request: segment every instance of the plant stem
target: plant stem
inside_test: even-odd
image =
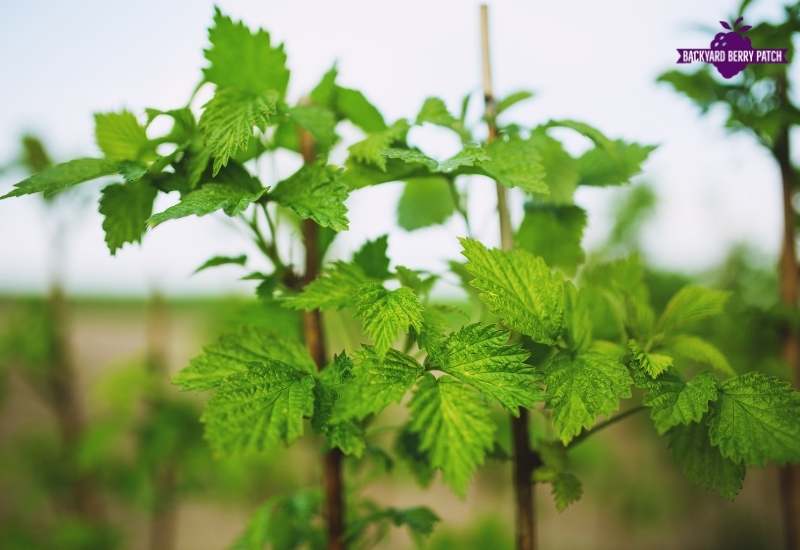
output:
[[[646,409],[645,405],[639,405],[637,406],[622,412],[596,425],[589,430],[583,432],[573,439],[566,448],[571,448],[582,442],[592,435],[636,413]]]
[[[798,306],[798,264],[795,239],[796,225],[796,215],[792,202],[794,195],[797,175],[791,161],[791,145],[790,124],[784,122],[772,147],[772,153],[780,168],[782,185],[783,213],[783,233],[779,272],[780,299],[783,304],[792,310],[796,310]],[[785,548],[789,550],[800,550],[800,468],[794,465],[785,465],[780,468],[779,479],[781,497]],[[790,370],[790,375],[796,387],[800,384],[800,337],[793,323],[789,321],[784,328],[783,357]],[[788,105],[788,83],[784,72],[776,81],[776,93],[781,104]]]
[[[516,546],[518,550],[534,550],[536,546],[535,512],[533,472],[542,462],[537,453],[530,448],[528,409],[521,408],[519,417],[511,419],[513,451],[513,478],[516,512]],[[488,143],[497,138],[497,129],[495,121],[495,105],[493,92],[489,42],[488,5],[482,4],[480,8],[480,17],[482,64],[482,79],[485,108],[485,118],[488,124]],[[502,250],[511,250],[513,246],[513,236],[508,205],[506,189],[499,182],[495,182],[501,246]]]
[[[345,548],[344,486],[342,471],[343,455],[339,449],[332,449],[324,453],[323,463],[324,515],[327,532],[327,549],[332,550],[341,550]],[[318,369],[324,369],[326,362],[326,355],[324,333],[321,313],[318,309],[304,313],[303,327],[306,346]],[[307,219],[302,221],[302,232],[305,249],[305,267],[303,285],[309,284],[320,275],[319,226],[313,220]],[[314,162],[315,156],[313,139],[308,131],[300,130],[301,153],[306,164]]]

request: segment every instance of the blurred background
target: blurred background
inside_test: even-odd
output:
[[[127,548],[145,548],[154,537],[172,537],[175,549],[216,549],[231,543],[264,498],[313,483],[318,477],[312,443],[261,460],[215,463],[201,439],[196,401],[175,394],[166,380],[221,331],[243,318],[281,326],[281,317],[251,300],[254,283],[239,280],[227,267],[189,276],[208,256],[249,253],[237,231],[220,219],[187,218],[164,225],[111,257],[105,244],[91,184],[52,203],[30,197],[0,202],[0,361],[8,373],[2,387],[0,527],[10,548],[35,547],[26,531],[30,516],[60,518],[59,506],[102,507],[114,529],[90,529],[76,521],[57,519],[50,548],[102,548],[118,540]],[[727,352],[735,368],[777,372],[777,285],[775,271],[782,227],[779,167],[749,134],[725,131],[725,110],[713,109],[703,118],[691,103],[655,80],[662,71],[675,68],[676,48],[705,47],[718,24],[738,9],[732,0],[649,2],[619,0],[601,3],[490,1],[496,95],[531,88],[537,97],[514,109],[518,123],[534,125],[552,118],[575,118],[595,125],[611,136],[659,146],[633,186],[618,190],[580,189],[575,201],[590,212],[583,247],[598,257],[638,252],[647,262],[656,308],[689,279],[735,291],[729,317],[707,327],[708,337]],[[5,83],[0,89],[0,192],[5,192],[46,156],[55,161],[96,154],[91,113],[118,109],[169,108],[186,102],[200,75],[213,4],[205,1],[56,3],[36,1],[0,4],[0,61]],[[368,3],[347,0],[334,3],[295,1],[219,1],[224,12],[285,42],[292,74],[290,96],[303,94],[337,61],[341,82],[360,89],[391,119],[414,116],[427,95],[437,95],[454,107],[465,92],[479,89],[478,3],[461,1]],[[770,469],[749,473],[743,493],[732,503],[689,486],[672,465],[668,452],[642,419],[634,419],[581,446],[577,456],[584,479],[584,499],[558,514],[545,490],[539,489],[542,548],[774,548],[780,535],[776,476]],[[368,495],[393,506],[427,504],[445,520],[427,544],[432,548],[510,548],[512,515],[506,465],[490,462],[462,501],[440,484],[421,492],[405,470],[374,483],[369,472],[360,472]],[[407,232],[397,227],[395,213],[401,183],[355,191],[349,199],[351,229],[335,239],[332,257],[347,257],[367,239],[389,233],[389,254],[398,263],[439,272],[458,255],[463,223],[454,217],[442,226]],[[494,190],[471,194],[469,210],[479,238],[495,243]],[[456,152],[460,144],[442,129],[413,128],[409,141],[441,159]],[[348,318],[333,315],[326,319],[333,349],[354,346],[360,336]],[[748,23],[780,18],[783,1],[758,1],[748,13]],[[54,434],[73,445],[79,473],[64,472],[63,449],[54,444]],[[51,379],[44,365],[65,360],[76,376],[71,380]],[[444,281],[433,292],[442,301],[464,300],[457,288]],[[274,165],[261,167],[265,182],[291,164],[280,156]],[[402,549],[411,541],[400,531],[385,543]],[[522,217],[523,197],[512,195],[513,216]],[[800,64],[793,65],[789,77],[796,83]]]

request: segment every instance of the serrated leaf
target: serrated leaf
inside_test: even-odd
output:
[[[210,258],[194,270],[193,274],[196,274],[207,269],[224,265],[235,265],[244,266],[247,260],[247,255],[240,255],[238,256],[215,256]]]
[[[703,422],[677,426],[670,431],[668,436],[673,458],[684,476],[693,483],[707,489],[716,491],[724,497],[732,500],[741,490],[746,471],[745,466],[722,456],[718,448],[712,446],[709,440],[707,422]]]
[[[277,112],[278,95],[273,91],[261,94],[229,88],[217,89],[214,96],[205,105],[199,124],[204,137],[206,146],[213,157],[213,175],[217,174],[228,162],[230,158],[240,151],[247,149],[253,137],[255,127],[263,131]]]
[[[205,347],[202,354],[192,359],[187,367],[181,370],[174,379],[174,383],[186,390],[204,390],[216,388],[228,377],[242,375],[251,364],[266,364],[277,361],[303,372],[312,373],[316,371],[316,366],[302,343],[295,339],[277,335],[256,327],[245,326],[237,331],[222,335],[217,342]]]
[[[711,367],[724,375],[733,376],[736,374],[722,352],[709,342],[699,337],[683,334],[679,334],[671,338],[664,343],[664,347],[676,357]]]
[[[344,203],[350,191],[341,176],[341,169],[319,162],[304,165],[290,177],[280,182],[269,195],[280,204],[291,209],[299,216],[304,219],[311,219],[321,226],[331,228],[337,231],[342,231],[348,229],[347,209]]]
[[[341,114],[343,118],[347,119],[367,133],[379,132],[386,129],[387,126],[379,110],[371,103],[367,99],[362,92],[352,89],[336,86],[335,101],[335,109]]]
[[[411,289],[404,287],[393,290],[388,290],[378,283],[368,283],[359,288],[354,298],[355,315],[359,319],[366,334],[371,337],[379,354],[385,353],[400,333],[407,332],[410,328],[419,331],[422,323],[423,307],[417,296]]]
[[[318,278],[304,287],[301,293],[293,296],[288,296],[283,300],[286,306],[293,309],[304,310],[339,308],[354,304],[357,292],[368,280],[362,269],[354,264],[339,261],[328,266]]]
[[[529,336],[536,342],[553,345],[564,327],[564,301],[563,280],[560,275],[550,270],[543,260],[523,250],[515,250],[508,252],[486,248],[478,241],[471,239],[461,239],[463,254],[467,259],[466,269],[474,277],[469,283],[478,290],[481,299],[491,312],[497,315],[513,329]]]
[[[517,416],[519,407],[531,407],[534,402],[545,399],[541,386],[542,377],[531,365],[525,364],[529,354],[521,346],[509,344],[509,333],[493,325],[477,323],[465,326],[445,339],[440,346],[436,346],[429,356],[429,367],[443,371],[472,386],[495,399],[513,414]]]
[[[624,365],[607,355],[591,351],[587,351],[573,356],[567,353],[559,353],[544,364],[543,369],[545,377],[547,400],[547,407],[553,411],[553,423],[560,439],[566,445],[585,428],[591,428],[599,416],[614,413],[619,407],[620,399],[630,397],[632,381]]]
[[[411,357],[393,349],[381,355],[374,347],[364,347],[357,352],[354,358],[352,371],[347,383],[342,385],[332,416],[334,422],[352,419],[360,420],[370,415],[379,413],[390,404],[400,401],[405,394],[424,371],[423,367]]]
[[[460,137],[463,142],[470,142],[471,136],[461,120],[457,118],[449,112],[446,105],[443,100],[437,97],[429,97],[424,102],[416,118],[416,124],[419,125],[426,123],[437,125],[452,130]]]
[[[130,183],[109,185],[102,190],[99,206],[99,212],[105,217],[102,224],[105,234],[105,240],[112,256],[126,243],[140,243],[143,235],[147,227],[146,222],[152,213],[153,203],[158,191],[145,179]]]
[[[640,371],[646,374],[651,378],[656,379],[663,373],[673,365],[673,358],[667,355],[649,352],[644,351],[635,340],[629,340],[628,346],[631,356],[631,367]]]
[[[144,128],[130,111],[125,110],[118,112],[98,113],[94,115],[96,143],[107,159],[118,161],[138,159],[140,155],[148,146],[149,142]]]
[[[4,195],[0,199],[15,197],[41,192],[47,198],[77,184],[115,173],[119,170],[119,163],[105,159],[85,158],[80,158],[50,167],[37,174],[29,177],[15,185],[13,190]]]
[[[243,167],[234,164],[227,167],[208,183],[202,185],[197,189],[183,196],[179,202],[165,210],[150,217],[148,223],[152,228],[166,221],[193,215],[203,216],[222,209],[229,216],[236,216],[245,210],[249,205],[258,200],[267,192],[267,188],[262,188],[260,182],[249,174]]]
[[[586,212],[578,206],[562,206],[543,204],[532,204],[526,206],[524,219],[517,232],[514,241],[516,246],[542,258],[549,266],[562,268],[569,275],[574,274],[579,264],[583,262],[585,256],[581,243],[587,219]]]
[[[289,72],[286,66],[286,55],[282,46],[272,47],[269,34],[263,30],[252,32],[241,22],[235,22],[216,8],[214,18],[214,24],[208,31],[211,47],[203,52],[210,65],[203,70],[205,79],[221,87],[229,87],[257,94],[270,90],[275,90],[280,98],[284,95],[288,84]]]
[[[517,138],[512,138],[506,140],[498,139],[487,145],[484,150],[488,156],[487,160],[481,162],[480,167],[485,174],[507,187],[518,187],[527,192],[548,195],[549,191],[545,179],[545,173],[538,150],[534,142]]]
[[[428,454],[432,467],[442,470],[444,479],[458,495],[465,495],[468,484],[474,472],[483,462],[487,452],[493,447],[495,426],[490,417],[490,411],[480,393],[447,374],[437,379],[427,373],[420,383],[410,403],[411,415],[409,428],[420,435],[420,450]]]
[[[706,288],[699,286],[689,285],[680,289],[670,300],[658,321],[657,328],[662,332],[666,333],[692,326],[696,322],[721,314],[730,295],[728,292]]]
[[[380,280],[385,280],[391,276],[389,269],[390,260],[387,254],[388,244],[388,235],[383,235],[375,239],[367,241],[353,256],[353,263],[359,266],[368,277]]]
[[[546,195],[537,195],[537,202],[560,205],[572,205],[575,191],[579,183],[580,177],[576,161],[566,150],[560,142],[548,135],[545,128],[539,127],[532,131],[529,139],[534,145],[539,153],[545,174],[545,181],[550,193]]]
[[[403,193],[397,205],[397,223],[404,229],[411,231],[421,228],[444,223],[455,212],[455,207],[449,181],[444,178],[433,177],[409,179],[405,184]]]
[[[647,385],[647,392],[643,400],[644,405],[650,407],[650,416],[658,433],[662,435],[674,427],[680,425],[700,422],[704,415],[708,412],[710,403],[716,400],[718,396],[717,382],[710,373],[702,373],[686,382],[674,374],[667,374]]]
[[[282,442],[287,445],[302,435],[304,418],[312,416],[314,403],[313,391],[315,383],[313,376],[279,361],[268,361],[248,364],[245,370],[223,380],[217,387],[217,391],[208,404],[201,418],[205,426],[206,438],[217,453],[225,455],[265,451]]]
[[[721,385],[719,398],[712,411],[709,422],[711,443],[720,449],[722,455],[738,463],[761,466],[768,462],[781,464],[800,461],[800,394],[786,382],[777,378],[758,373],[748,373],[727,380]]]
[[[534,473],[534,480],[538,482],[543,482],[550,483],[551,487],[551,492],[555,502],[556,508],[559,512],[563,512],[569,505],[580,500],[583,494],[583,489],[580,480],[572,473],[560,471],[556,471],[551,468],[545,467],[537,469]]]
[[[391,149],[393,144],[404,141],[409,128],[407,121],[401,119],[396,122],[389,128],[370,134],[364,139],[350,146],[348,150],[352,158],[361,163],[370,164],[375,166],[382,171],[386,171],[386,153]]]
[[[482,146],[468,145],[452,157],[440,163],[439,170],[444,173],[453,173],[466,168],[478,168],[483,163],[489,161],[489,155]]]

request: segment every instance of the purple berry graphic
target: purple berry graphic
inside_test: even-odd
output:
[[[720,21],[721,26],[730,32],[721,32],[716,34],[710,45],[711,50],[720,50],[725,52],[726,57],[725,61],[713,62],[713,64],[724,78],[731,78],[743,70],[748,65],[747,61],[740,60],[728,60],[728,52],[735,51],[752,50],[750,38],[743,35],[752,28],[746,25],[739,28],[742,18],[740,17],[734,24],[733,28],[728,22]]]

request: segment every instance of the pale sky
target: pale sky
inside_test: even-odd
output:
[[[652,183],[660,197],[658,213],[646,229],[644,245],[649,259],[661,267],[700,270],[720,260],[732,243],[746,241],[769,256],[778,252],[780,199],[777,167],[749,136],[725,133],[721,111],[701,119],[692,104],[653,81],[661,71],[675,67],[676,48],[705,47],[712,35],[698,26],[715,27],[736,8],[732,0],[610,1],[606,2],[496,0],[490,3],[494,77],[498,96],[522,88],[535,90],[536,99],[512,111],[518,122],[534,125],[552,118],[577,118],[595,125],[613,137],[659,145],[640,178]],[[92,112],[128,108],[139,113],[146,107],[168,108],[184,104],[200,74],[213,3],[199,0],[50,2],[31,0],[0,4],[0,163],[17,155],[19,133],[28,130],[44,136],[58,160],[98,154],[92,138]],[[479,88],[478,3],[470,0],[387,1],[219,1],[222,10],[252,27],[264,26],[276,41],[285,41],[292,75],[289,92],[293,98],[308,90],[337,59],[342,84],[363,90],[390,119],[414,117],[426,96],[439,95],[454,109],[464,92]],[[142,246],[128,246],[112,258],[105,247],[95,195],[89,192],[83,207],[72,209],[62,257],[68,289],[81,293],[146,293],[152,286],[173,294],[245,291],[253,284],[236,281],[236,270],[224,268],[189,277],[193,269],[211,255],[249,252],[243,237],[218,217],[190,218],[164,224],[146,236]],[[394,207],[402,187],[393,184],[354,193],[349,201],[351,229],[338,240],[335,252],[345,258],[366,239],[390,232],[390,254],[404,266],[441,270],[445,260],[460,255],[456,237],[464,233],[462,224],[455,218],[447,226],[407,233],[395,227]],[[38,198],[0,201],[0,291],[46,289],[54,258],[48,245],[52,227]],[[580,190],[576,201],[590,211],[586,245],[601,242],[608,226],[608,206],[615,190]],[[483,239],[496,240],[493,188],[475,180],[471,212]],[[440,131],[414,129],[411,140],[436,156],[454,153],[456,144]],[[749,25],[779,15],[781,1],[763,1],[751,13]],[[0,192],[9,189],[18,174],[0,175]],[[278,161],[276,168],[281,176],[289,175],[290,164]],[[521,197],[514,196],[516,216],[521,212]]]

